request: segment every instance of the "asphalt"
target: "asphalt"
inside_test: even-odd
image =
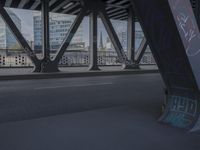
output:
[[[163,124],[157,121],[161,114],[161,108],[164,98],[164,93],[163,91],[164,85],[159,74],[141,74],[139,75],[131,75],[109,76],[59,79],[33,80],[13,81],[1,81],[0,94],[0,149],[3,150],[91,150],[200,150],[200,135]]]

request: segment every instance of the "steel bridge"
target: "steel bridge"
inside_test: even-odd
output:
[[[34,65],[34,72],[41,73],[52,73],[59,72],[58,65],[61,59],[73,38],[85,16],[89,16],[90,20],[90,61],[89,70],[99,70],[97,55],[98,44],[97,39],[97,19],[100,18],[116,51],[118,57],[123,69],[139,69],[139,63],[146,50],[147,46],[149,46],[157,64],[165,87],[165,102],[163,106],[163,113],[158,122],[160,122],[199,133],[200,129],[200,73],[199,69],[200,59],[200,35],[199,31],[200,23],[200,0],[0,0],[0,14]],[[39,59],[34,51],[29,45],[7,12],[5,7],[41,11],[43,28],[42,33],[43,58]],[[52,60],[50,56],[49,23],[49,12],[76,15],[76,18],[58,51]],[[128,24],[128,51],[126,55],[115,30],[110,19],[125,20]],[[31,118],[48,116],[53,114],[50,110],[54,110],[54,114],[66,113],[63,108],[66,108],[66,102],[56,103],[51,101],[48,108],[48,112],[38,111],[39,113],[31,114],[27,114],[20,110],[22,114],[21,120]],[[92,82],[82,85],[77,84],[69,86],[61,84],[54,87],[34,87],[34,90],[46,90],[42,95],[49,90],[60,88],[79,87],[90,87],[90,90],[95,92],[88,96],[90,98],[97,94],[94,89],[100,90],[96,87],[92,88],[94,86],[108,86],[113,84],[109,82],[97,83]],[[136,55],[135,54],[135,21],[140,23],[145,36]],[[8,115],[8,118],[0,117],[4,121],[20,120],[17,114],[15,117]],[[149,96],[153,93],[145,91],[148,95],[142,94],[139,96],[149,97],[153,104],[153,96]],[[69,112],[75,112],[74,103],[70,102]],[[85,106],[86,110],[94,105],[94,108],[99,108],[95,102],[90,105]],[[125,92],[125,85],[123,89],[118,86],[119,93]],[[117,90],[111,90],[111,92],[119,96]],[[106,79],[106,81],[117,81],[117,79]],[[10,108],[8,114],[14,114]],[[35,111],[31,106],[29,111]],[[26,83],[27,91],[30,87]],[[131,96],[131,92],[124,96]],[[155,78],[150,78],[151,79],[157,83]],[[79,91],[82,94],[88,98],[87,95]],[[138,81],[134,81],[134,84],[138,84]],[[62,89],[62,96],[65,91]],[[53,108],[54,104],[58,107]],[[143,80],[138,77],[141,82]],[[109,104],[105,102],[107,107]],[[148,105],[152,105],[149,101]],[[45,104],[37,104],[42,106]],[[77,95],[78,98],[82,97]],[[147,88],[149,86],[145,84]],[[36,110],[41,107],[37,107]],[[82,104],[83,102],[78,101]],[[185,147],[180,148],[184,149]]]

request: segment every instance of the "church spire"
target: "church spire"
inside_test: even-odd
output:
[[[99,49],[103,49],[104,48],[103,43],[103,39],[102,32],[101,30],[100,36],[100,40]]]

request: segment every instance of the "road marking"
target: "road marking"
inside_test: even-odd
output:
[[[92,83],[90,84],[84,84],[70,85],[56,86],[42,87],[37,87],[33,89],[36,90],[40,90],[55,89],[64,88],[79,87],[83,87],[96,86],[100,86],[111,85],[114,83]]]

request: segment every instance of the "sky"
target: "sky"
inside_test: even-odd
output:
[[[33,29],[33,14],[34,12],[29,10],[15,9],[11,9],[21,20],[22,29],[22,33],[27,40],[32,41],[34,40]],[[84,21],[84,36],[83,38],[85,39],[86,45],[89,44],[89,19],[87,16]],[[125,22],[119,21],[115,21],[114,20],[113,25],[117,32],[118,31],[122,30],[126,31],[127,29],[127,23]],[[100,32],[102,32],[104,44],[105,44],[106,39],[108,36],[108,35],[104,27],[102,22],[101,22],[99,18],[98,29],[100,30],[98,31],[100,36]],[[136,24],[136,30],[141,30],[141,28],[139,24],[137,22]]]
[[[32,40],[33,42],[33,12],[28,10],[12,9],[11,10],[21,19],[22,23],[21,21],[22,25],[22,32],[24,36],[24,38],[25,36],[27,40]]]

